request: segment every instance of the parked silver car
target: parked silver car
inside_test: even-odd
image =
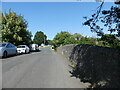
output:
[[[14,45],[10,43],[0,43],[0,57],[6,57],[12,55],[17,55],[17,47]]]
[[[30,51],[29,47],[26,45],[21,45],[17,46],[17,52],[20,53],[29,53]]]

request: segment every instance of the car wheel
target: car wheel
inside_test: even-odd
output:
[[[25,55],[27,52],[27,50],[25,50]]]
[[[15,55],[17,55],[18,54],[17,49]]]
[[[27,52],[30,53],[30,50]]]
[[[5,59],[7,56],[7,51],[4,51],[3,56]]]

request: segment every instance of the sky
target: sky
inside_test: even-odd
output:
[[[95,0],[2,0],[0,1],[5,2],[34,2],[32,1],[37,2],[95,2]],[[114,0],[105,0],[103,1],[106,2],[114,2]],[[104,0],[96,0],[97,1],[102,1]]]
[[[8,11],[11,7],[11,10],[16,12],[19,16],[20,14],[24,16],[24,19],[26,19],[28,23],[28,27],[27,30],[31,31],[33,35],[32,39],[37,31],[42,31],[46,34],[48,39],[52,40],[56,34],[62,31],[67,31],[71,33],[71,34],[78,33],[83,34],[81,35],[94,37],[97,36],[88,29],[90,28],[81,24],[84,23],[85,19],[84,21],[83,17],[86,16],[90,17],[92,13],[94,13],[96,9],[100,4],[99,2],[2,2],[2,12]],[[103,9],[109,9],[113,4],[113,2],[106,2],[104,5]]]

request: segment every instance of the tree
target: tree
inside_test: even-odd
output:
[[[53,45],[53,40],[47,40],[47,44],[49,45]]]
[[[104,30],[104,28],[100,26],[99,27],[99,23],[104,24],[104,25],[110,33],[111,35],[114,31],[115,32],[118,34],[114,34],[119,37],[120,37],[120,8],[119,4],[120,6],[120,1],[114,3],[117,5],[113,6],[110,6],[112,7],[108,10],[102,10],[102,8],[104,4],[104,2],[102,2],[100,6],[98,8],[94,14],[91,15],[93,16],[89,18],[87,17],[83,17],[87,20],[84,22],[84,25],[88,25],[90,28],[92,32],[96,32],[98,36],[101,36],[105,34],[103,30]]]
[[[40,45],[43,43],[45,44],[47,40],[46,41],[47,37],[42,31],[37,31],[34,37],[33,42]]]
[[[65,39],[64,41],[64,45],[69,44],[77,44],[77,39],[76,41],[73,35],[69,36],[71,37]]]
[[[116,36],[119,37],[120,37],[120,1],[116,2],[114,2],[115,4],[115,6],[110,6],[112,7],[108,10],[102,10],[102,8],[104,4],[104,2],[102,2],[100,6],[97,8],[96,12],[91,15],[93,16],[89,18],[87,17],[83,17],[87,20],[82,24],[85,25],[89,26],[91,31],[94,32],[96,32],[98,36],[99,36],[103,37],[100,39],[104,41],[102,41],[104,47],[104,45],[107,46],[114,47],[118,47],[119,45],[120,40],[116,40]],[[104,29],[106,29],[107,27],[107,31],[112,35],[106,35],[104,31]],[[114,38],[115,42],[113,40]],[[104,26],[99,26],[102,25]],[[109,41],[108,39],[109,37]],[[112,42],[114,43],[111,43]],[[119,44],[116,44],[117,43]]]
[[[77,33],[73,34],[73,35],[68,32],[61,32],[57,34],[52,41],[48,42],[56,48],[60,46],[62,46],[68,44],[84,44],[97,45],[98,42],[96,42],[96,38],[88,37],[87,36],[85,37],[80,34]]]
[[[73,33],[73,37],[76,39],[74,40],[79,40],[84,36],[80,35],[82,34],[76,33],[74,35]]]
[[[32,40],[31,39],[32,35],[31,32],[28,31],[27,28],[28,23],[27,22],[24,18],[23,16],[19,15],[18,15],[13,11],[9,10],[9,11],[7,14],[5,11],[4,15],[2,12],[2,25],[1,29],[2,35],[2,42],[8,42],[12,43],[16,45],[23,44],[30,44]]]
[[[69,32],[65,32],[61,31],[63,32],[57,33],[58,34],[54,37],[53,42],[55,47],[59,47],[60,46],[65,45],[65,41],[67,44],[66,39],[67,39],[71,37],[72,36]]]
[[[100,40],[105,41],[104,43],[103,41],[104,46],[106,44],[109,44],[109,46],[115,48],[115,47],[119,47],[120,41],[115,35],[107,34],[106,34],[102,36]]]

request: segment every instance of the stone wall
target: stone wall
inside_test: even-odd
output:
[[[69,60],[70,60],[70,57],[73,52],[72,52],[74,47],[77,45],[74,45],[70,44],[72,45],[67,45],[60,47],[57,48],[57,52],[58,52],[63,55]]]
[[[74,71],[73,69],[73,74],[77,74],[74,76],[80,77],[82,81],[86,82],[90,82],[92,87],[108,87],[113,88],[120,87],[120,69],[119,64],[120,66],[120,51],[116,49],[111,49],[111,48],[95,46],[85,45],[67,45],[60,47],[56,50],[63,55],[65,55],[67,59],[71,61],[76,63],[76,67]]]

